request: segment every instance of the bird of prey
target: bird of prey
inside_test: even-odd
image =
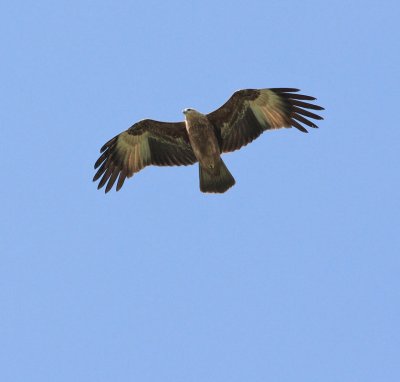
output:
[[[105,192],[110,191],[116,181],[116,191],[120,190],[125,180],[149,165],[168,166],[191,165],[199,161],[200,191],[207,193],[223,193],[235,184],[235,180],[221,158],[221,154],[237,150],[251,142],[267,130],[294,127],[303,132],[307,132],[304,125],[314,128],[318,127],[309,119],[322,120],[322,117],[307,110],[324,110],[320,106],[304,101],[314,101],[316,98],[297,93],[300,89],[288,88],[272,88],[268,89],[247,89],[236,91],[224,105],[209,114],[203,114],[191,108],[184,109],[185,121],[177,122],[164,122],[147,119],[139,121],[126,130],[105,143],[100,150],[101,154],[94,166],[97,171],[92,181],[100,179],[98,190],[106,185]]]

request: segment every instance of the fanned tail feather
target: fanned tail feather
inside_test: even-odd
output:
[[[224,193],[235,184],[235,180],[232,175],[227,168],[225,164],[221,158],[217,166],[213,169],[204,169],[200,163],[199,166],[200,190],[205,193]]]

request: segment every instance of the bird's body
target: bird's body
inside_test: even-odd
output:
[[[199,168],[200,188],[202,192],[214,192],[221,193],[225,191],[235,184],[235,180],[227,169],[221,158],[220,148],[216,134],[216,130],[205,115],[193,109],[186,109],[185,113],[185,124],[191,146],[196,157],[199,163]]]
[[[263,131],[293,126],[303,132],[308,132],[302,124],[316,128],[315,124],[306,118],[319,119],[323,118],[305,109],[323,110],[322,107],[304,101],[313,101],[314,97],[297,94],[298,89],[286,88],[275,88],[273,89],[248,89],[236,91],[227,102],[212,113],[202,114],[193,109],[184,109],[185,122],[164,122],[147,119],[138,122],[124,132],[114,137],[101,148],[101,155],[95,165],[97,171],[93,179],[95,181],[101,177],[98,188],[103,187],[107,182],[106,191],[107,193],[117,181],[117,191],[121,188],[125,180],[148,165],[168,166],[193,164],[199,161],[200,188],[202,192],[222,193],[234,185],[235,181],[221,158],[222,153],[236,150],[247,144],[259,136]]]
[[[219,161],[220,157],[220,150],[214,127],[210,123],[206,116],[192,109],[185,113],[185,124],[191,146],[197,159],[202,166],[206,168],[214,168]]]

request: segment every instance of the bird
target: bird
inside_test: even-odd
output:
[[[319,127],[309,119],[320,120],[324,118],[308,110],[324,110],[324,108],[311,102],[317,98],[297,93],[301,90],[294,88],[264,88],[262,89],[244,89],[236,91],[222,106],[208,114],[203,114],[192,108],[186,108],[182,111],[184,115],[184,121],[176,122],[166,122],[149,119],[140,120],[125,131],[115,136],[104,144],[100,150],[100,156],[95,163],[94,167],[96,171],[92,181],[100,180],[97,188],[100,189],[105,186],[105,193],[109,192],[116,182],[116,191],[120,190],[126,180],[149,165],[162,166],[185,166],[199,163],[199,171],[200,191],[206,193],[224,193],[235,184],[235,180],[220,156],[225,153],[237,150],[251,142],[265,131],[293,127],[304,133],[308,132],[305,126],[313,128]]]

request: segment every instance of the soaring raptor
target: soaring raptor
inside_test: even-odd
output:
[[[209,114],[203,114],[191,108],[184,108],[185,122],[164,122],[147,119],[141,120],[103,145],[100,156],[94,166],[97,171],[92,181],[100,179],[98,189],[106,185],[105,192],[109,192],[116,182],[116,191],[121,189],[125,180],[149,165],[164,166],[189,165],[199,162],[200,191],[210,193],[223,193],[235,184],[235,180],[221,158],[221,154],[237,150],[251,142],[267,130],[294,127],[303,132],[308,132],[303,125],[318,128],[310,119],[319,120],[324,119],[306,109],[323,110],[320,106],[304,101],[314,101],[316,98],[297,93],[300,89],[288,88],[272,88],[268,89],[247,89],[236,91],[224,105]]]

